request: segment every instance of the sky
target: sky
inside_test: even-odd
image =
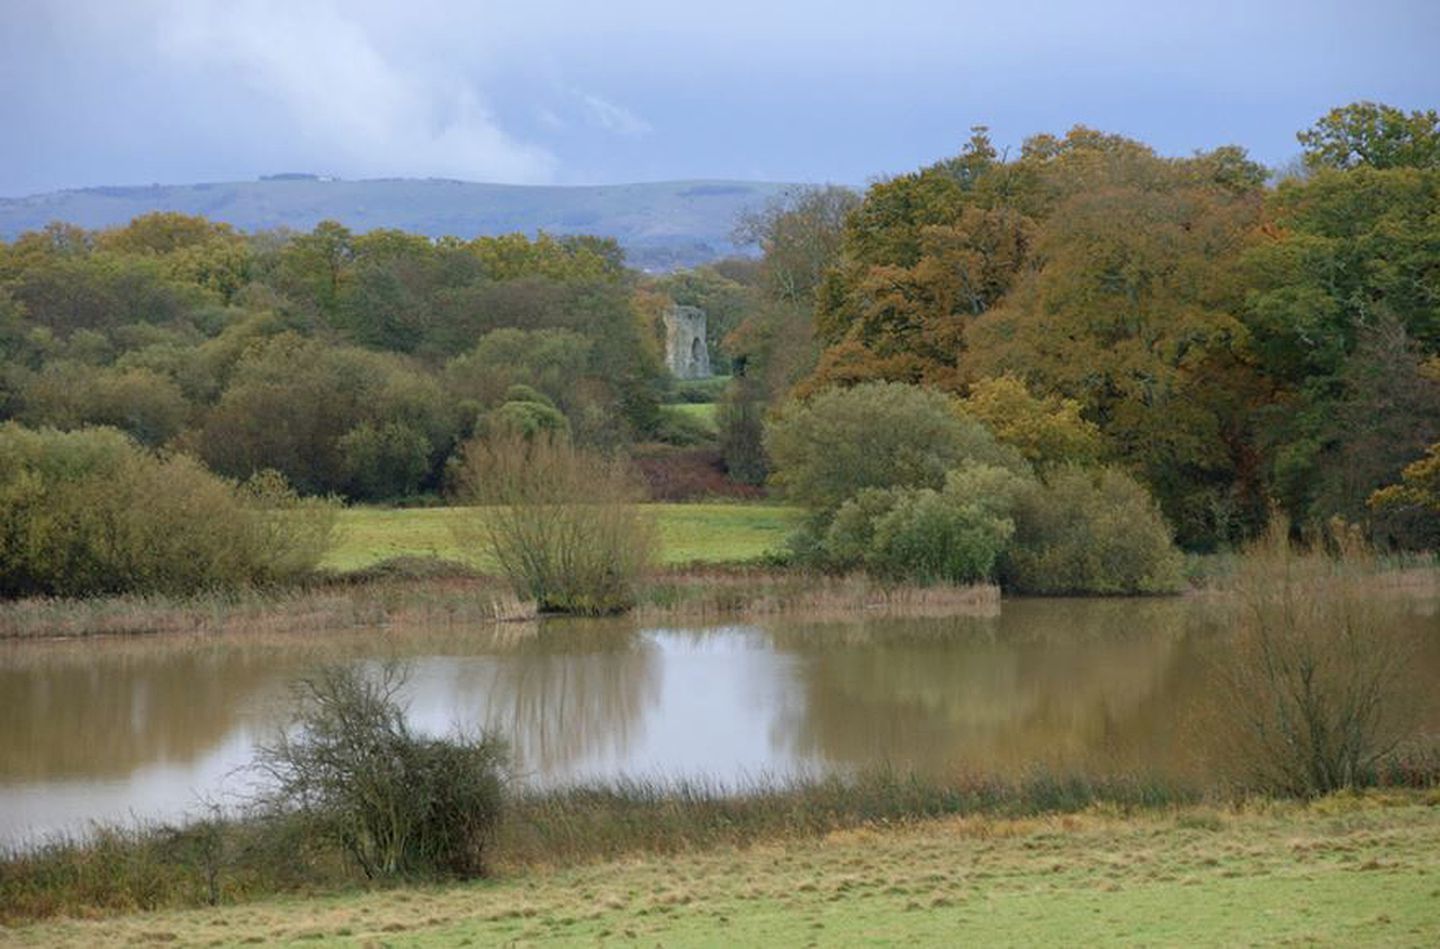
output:
[[[0,0],[0,197],[75,187],[240,180],[286,171],[346,177],[442,177],[504,183],[596,184],[707,178],[858,184],[919,167],[957,152],[973,125],[987,125],[996,144],[1016,151],[1025,136],[1083,124],[1141,139],[1167,155],[1237,143],[1266,164],[1281,165],[1299,153],[1294,135],[1332,107],[1367,98],[1410,109],[1440,107],[1440,0],[1188,0],[1095,0],[1083,3],[953,0],[724,0],[714,3],[539,0]]]

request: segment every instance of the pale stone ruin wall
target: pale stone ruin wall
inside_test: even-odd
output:
[[[666,362],[669,369],[678,379],[697,379],[708,378],[711,374],[710,360],[706,338],[706,313],[697,307],[675,305],[666,312],[664,319],[667,337]]]

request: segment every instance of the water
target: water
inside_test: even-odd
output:
[[[293,712],[292,681],[321,662],[406,663],[410,720],[425,732],[484,725],[510,738],[526,780],[542,785],[618,776],[702,776],[727,782],[888,764],[930,771],[1016,772],[1036,766],[1093,773],[1141,770],[1183,776],[1199,766],[1200,711],[1213,696],[1205,665],[1225,641],[1218,611],[1201,599],[1161,600],[1013,600],[994,616],[818,624],[791,619],[700,628],[638,628],[632,621],[559,621],[486,629],[425,632],[14,643],[0,646],[0,842],[22,843],[57,830],[82,831],[89,821],[170,818],[197,811],[202,801],[235,802],[251,784],[244,771],[257,741],[272,736]],[[1440,681],[1440,622],[1433,597],[1406,603],[1402,621],[1423,634],[1415,666],[1430,683]],[[1428,722],[1440,727],[1440,701],[1431,689]]]

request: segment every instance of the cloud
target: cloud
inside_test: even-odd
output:
[[[591,124],[607,131],[626,136],[641,136],[653,131],[652,126],[642,118],[624,107],[591,93],[583,93],[580,97],[583,104],[587,121]]]
[[[543,148],[516,140],[504,131],[471,83],[457,73],[387,55],[363,27],[331,2],[288,3],[271,0],[177,0],[158,23],[160,53],[201,74],[226,73],[284,112],[296,135],[343,173],[367,175],[430,175],[513,182],[547,181],[554,175],[556,158]]]

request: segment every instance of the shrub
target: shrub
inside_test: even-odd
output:
[[[1020,494],[1015,510],[1016,535],[1001,567],[1004,585],[1021,592],[1039,594],[1142,594],[1172,592],[1181,587],[1183,559],[1172,543],[1172,535],[1152,498],[1140,484],[1120,470],[1068,467],[1055,470],[1044,483],[1037,482]]]
[[[948,474],[944,491],[926,489],[865,489],[841,507],[825,533],[822,549],[828,567],[842,569],[861,566],[879,578],[927,583],[946,582],[956,584],[983,582],[991,578],[997,561],[1015,529],[1009,514],[1027,480],[1009,471],[985,465],[967,465]]]
[[[1299,551],[1289,542],[1287,525],[1277,517],[1263,536],[1245,552],[1232,583],[1235,634],[1220,661],[1218,694],[1222,719],[1223,763],[1229,766],[1232,778],[1250,789],[1312,797],[1372,782],[1384,760],[1414,734],[1416,721],[1405,688],[1407,645],[1389,619],[1387,603],[1366,583],[1376,560],[1353,529],[1338,533],[1332,556],[1321,549]]]
[[[566,416],[546,400],[530,399],[517,399],[507,401],[486,414],[482,421],[482,429],[487,435],[500,437],[517,436],[526,439],[533,439],[538,435],[569,436],[570,425]],[[528,387],[515,386],[511,389],[519,389]]]
[[[285,732],[259,750],[257,767],[272,784],[264,799],[267,809],[281,815],[300,817],[312,835],[341,847],[370,879],[446,875],[468,877],[483,874],[486,848],[502,815],[507,756],[503,743],[486,736],[439,739],[416,736],[409,730],[398,695],[404,676],[388,665],[377,680],[352,667],[326,667],[299,684],[301,707],[295,735]]]
[[[460,478],[469,499],[490,507],[476,525],[462,522],[455,526],[459,544],[493,556],[519,596],[533,599],[541,611],[593,614],[620,612],[634,605],[636,584],[654,558],[656,536],[651,519],[635,505],[644,495],[637,478],[625,461],[578,448],[565,440],[541,435],[531,440],[512,436],[473,441],[465,449]]]
[[[714,376],[703,379],[677,381],[674,387],[672,401],[682,403],[699,404],[716,402],[723,396],[731,380],[729,376]],[[716,354],[712,349],[712,361]]]
[[[424,435],[402,422],[387,422],[376,424],[364,422],[344,435],[336,442],[342,458],[346,492],[351,496],[378,499],[392,499],[416,494],[430,469],[430,443]]]
[[[313,569],[327,548],[333,525],[333,508],[322,502],[300,502],[276,475],[265,474],[242,486],[220,479],[186,455],[150,455],[119,432],[107,428],[72,432],[32,431],[10,423],[0,427],[0,595],[81,595],[154,592],[180,594],[286,580]]]
[[[659,423],[654,433],[654,439],[659,442],[679,447],[690,447],[714,443],[716,436],[715,430],[711,422],[699,416],[680,410],[673,406],[661,406]]]
[[[1019,470],[1027,466],[1016,450],[1000,446],[980,423],[956,416],[948,397],[934,391],[897,383],[868,383],[848,389],[829,389],[805,402],[788,405],[766,430],[765,447],[773,461],[773,479],[796,502],[824,514],[833,513],[847,500],[866,488],[941,488],[947,472],[966,460]]]

